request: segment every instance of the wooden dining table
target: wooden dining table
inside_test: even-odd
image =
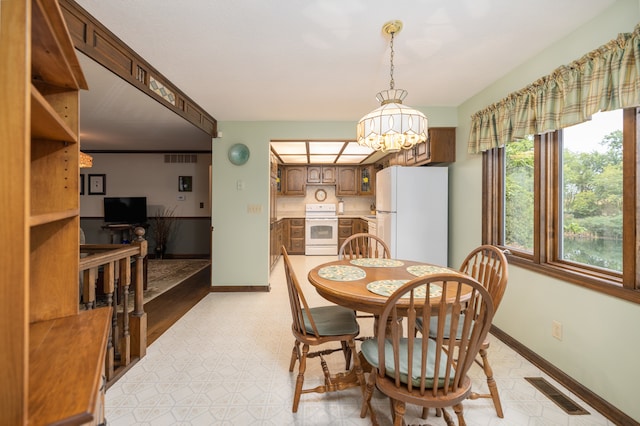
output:
[[[367,312],[377,316],[381,313],[385,303],[392,292],[406,282],[425,275],[445,273],[465,275],[458,271],[447,267],[408,260],[364,258],[360,259],[343,259],[321,264],[309,271],[308,279],[322,297],[336,304],[362,312]],[[445,299],[455,297],[456,286],[449,286],[451,294],[444,294]],[[470,287],[464,285],[462,291],[470,291]],[[441,298],[433,298],[434,303],[438,303]]]

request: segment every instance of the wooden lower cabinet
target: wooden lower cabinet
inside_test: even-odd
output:
[[[287,246],[287,249],[290,254],[303,255],[305,254],[305,218],[296,218],[294,219],[289,219]]]
[[[339,218],[338,223],[338,248],[340,248],[346,239],[352,235],[353,231],[353,227],[354,219],[348,218],[350,219],[346,219]]]

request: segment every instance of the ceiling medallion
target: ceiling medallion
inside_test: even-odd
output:
[[[408,149],[419,143],[427,140],[428,121],[423,113],[401,103],[407,95],[407,91],[402,89],[396,89],[393,76],[394,66],[393,62],[394,54],[393,44],[395,35],[402,29],[402,21],[394,20],[384,24],[382,28],[383,34],[390,35],[390,89],[379,92],[376,96],[377,100],[381,103],[380,107],[361,118],[357,125],[357,140],[360,145],[369,147],[377,151],[390,152],[396,152],[402,149]]]

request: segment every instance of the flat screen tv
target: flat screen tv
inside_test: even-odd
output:
[[[104,197],[104,220],[106,223],[121,224],[139,224],[147,222],[147,202],[146,197]]]

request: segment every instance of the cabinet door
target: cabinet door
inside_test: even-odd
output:
[[[357,179],[358,179],[357,167],[338,167],[338,179],[336,191],[336,195],[341,196],[357,195],[358,191]]]
[[[428,163],[448,163],[455,162],[455,128],[430,128],[428,132],[429,136],[427,150]]]
[[[429,146],[428,142],[423,142],[418,144],[413,148],[414,154],[414,159],[416,163],[420,163],[425,161],[429,159],[429,153],[428,146]]]
[[[335,184],[336,182],[336,167],[332,166],[323,166],[322,169],[322,175],[321,179],[323,184]]]
[[[364,196],[371,196],[375,195],[375,169],[373,164],[369,164],[371,165],[361,166],[359,170],[360,171],[359,188],[359,195]]]
[[[283,195],[292,196],[304,196],[306,187],[306,167],[298,166],[291,166],[284,169],[285,181],[284,186]]]
[[[322,183],[322,167],[320,166],[309,166],[308,165],[307,170],[306,182],[310,184],[318,184]]]

